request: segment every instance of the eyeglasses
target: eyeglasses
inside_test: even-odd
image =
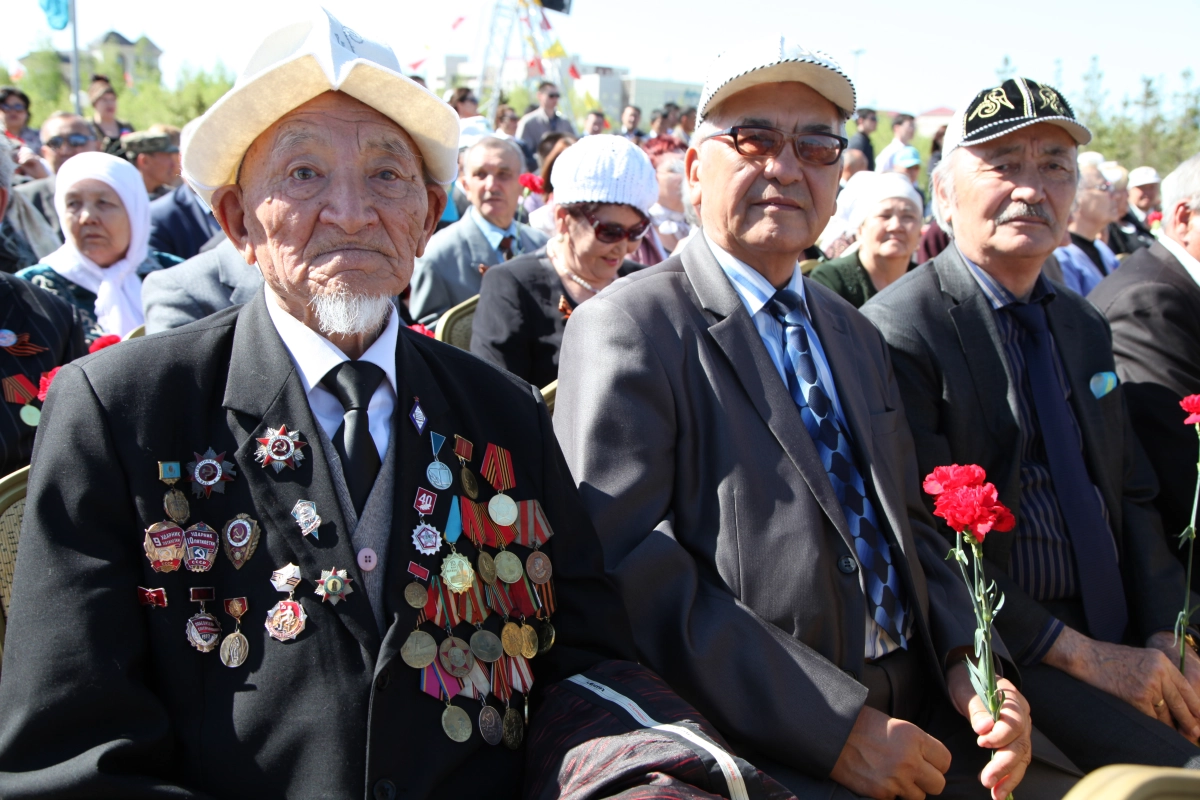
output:
[[[556,92],[554,93],[548,93],[546,96],[549,98],[554,99],[558,99],[560,98],[560,94]]]
[[[27,106],[23,103],[18,102],[14,103],[0,103],[0,111],[13,111],[18,112],[27,110]]]
[[[713,137],[732,136],[735,149],[740,155],[750,158],[778,157],[781,153],[787,141],[791,141],[798,159],[804,163],[817,166],[829,166],[837,162],[849,141],[845,138],[834,134],[812,133],[788,133],[774,128],[754,126],[736,126],[714,133]]]
[[[1105,193],[1111,193],[1113,189],[1112,185],[1106,181],[1102,181],[1101,183],[1085,187],[1085,189],[1096,190]]]
[[[634,241],[640,240],[647,232],[650,224],[649,219],[628,228],[617,223],[602,221],[590,213],[583,214],[593,227],[594,234],[599,241],[608,244],[614,244],[625,240]]]
[[[90,142],[95,141],[95,137],[77,133],[64,136],[56,136],[47,140],[44,144],[55,150],[59,150],[65,145],[69,145],[72,147],[81,147]]]

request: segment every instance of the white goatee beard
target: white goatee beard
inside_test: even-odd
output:
[[[316,315],[320,331],[327,336],[334,335],[349,336],[378,333],[385,326],[392,308],[391,298],[386,296],[353,295],[345,291],[340,291],[330,294],[321,294],[312,298],[309,304]]]

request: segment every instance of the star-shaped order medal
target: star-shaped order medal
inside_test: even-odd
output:
[[[329,570],[322,570],[321,579],[317,581],[315,593],[324,600],[329,600],[334,606],[340,601],[345,600],[347,595],[353,592],[350,579],[347,570],[339,570],[334,567]]]
[[[270,466],[278,473],[286,466],[293,470],[303,461],[304,455],[299,451],[308,444],[300,439],[300,431],[288,431],[285,424],[277,429],[267,428],[267,436],[263,438],[256,438],[259,445],[256,451],[256,459],[263,467]]]
[[[236,472],[232,463],[225,463],[225,452],[217,454],[210,446],[203,455],[194,452],[195,460],[186,465],[189,474],[188,479],[192,484],[193,495],[198,498],[202,495],[206,498],[210,498],[213,491],[224,494],[224,483],[232,481],[236,476]]]

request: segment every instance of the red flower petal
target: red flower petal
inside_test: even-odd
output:
[[[38,398],[40,402],[45,402],[48,392],[53,381],[61,367],[56,367],[51,370],[42,374],[40,378],[39,385]]]
[[[925,492],[935,496],[947,491],[964,486],[978,486],[983,484],[986,479],[986,473],[982,468],[976,465],[956,465],[936,467],[925,479],[923,486]]]
[[[120,336],[111,334],[99,337],[89,346],[89,353],[95,353],[104,348],[120,343],[122,340]]]

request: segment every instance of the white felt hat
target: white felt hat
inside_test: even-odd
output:
[[[1158,184],[1162,182],[1160,177],[1156,170],[1152,167],[1146,166],[1142,166],[1134,169],[1129,172],[1128,187],[1138,187],[1146,185]]]
[[[649,158],[639,147],[623,137],[614,135],[586,136],[562,151],[555,161],[551,175],[555,202],[560,205],[589,202],[626,204],[645,214],[658,199],[658,188],[655,169]]]
[[[412,137],[432,178],[442,184],[452,183],[457,174],[458,116],[454,110],[425,88],[401,74],[399,62],[389,46],[365,38],[341,23],[322,7],[265,36],[232,89],[219,99],[194,125],[184,129],[182,148],[182,175],[207,204],[216,188],[235,182],[240,162],[255,139],[285,114],[328,90],[342,91],[392,119]]]
[[[855,90],[852,83],[835,60],[823,52],[809,50],[779,36],[739,44],[719,54],[710,66],[698,106],[698,121],[702,121],[710,111],[726,98],[747,88],[766,83],[799,82],[809,86],[847,114],[853,113],[856,102]]]

